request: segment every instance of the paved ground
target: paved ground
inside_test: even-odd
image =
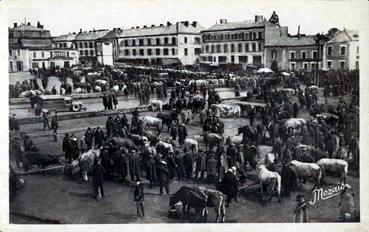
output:
[[[17,104],[13,105],[9,105],[9,115],[16,114],[18,118],[22,118],[35,116],[34,109],[31,109],[30,104]],[[123,109],[132,108],[140,106],[140,102],[138,98],[134,96],[130,96],[126,98],[122,96],[118,98],[118,102],[117,109]],[[94,111],[103,110],[104,108],[102,101],[102,98],[90,98],[88,99],[79,99],[76,101],[81,101],[87,108],[87,112]],[[221,98],[222,99],[227,98],[231,98],[235,96],[234,92],[227,88],[216,88]],[[157,99],[156,94],[152,94],[150,99]],[[166,103],[169,101],[169,98],[164,99],[159,99]],[[247,92],[241,92],[240,95],[245,96]],[[146,104],[150,104],[145,102],[145,104],[141,104],[141,106]],[[52,84],[48,84],[49,87],[50,85],[52,89]]]
[[[25,175],[25,185],[15,200],[10,205],[10,211],[17,214],[10,217],[11,223],[43,223],[57,220],[62,223],[178,223],[182,220],[168,218],[168,212],[169,196],[159,196],[159,188],[148,189],[145,181],[145,204],[146,216],[143,220],[137,219],[135,205],[133,201],[133,188],[127,184],[117,183],[107,180],[105,184],[105,190],[107,197],[100,202],[93,199],[91,183],[67,179],[60,173],[52,175]],[[278,203],[275,198],[270,204],[260,201],[258,193],[241,194],[239,203],[232,203],[227,210],[227,222],[292,222],[295,203],[295,198],[298,193],[304,193],[308,199],[312,197],[311,189],[313,185],[309,183],[301,185],[298,191],[289,198],[283,198],[282,203]],[[61,154],[61,142],[64,134],[60,134],[58,143],[52,142],[52,137],[42,130],[42,124],[28,124],[21,127],[26,133],[30,133],[41,152],[50,153],[57,155]],[[326,200],[322,200],[311,207],[311,216],[313,222],[334,222],[338,220],[339,210],[339,195]],[[82,136],[84,130],[89,126],[104,125],[107,117],[99,117],[95,118],[77,119],[60,122],[59,126],[62,131],[73,131],[78,136]],[[224,119],[226,135],[235,135],[237,128],[248,123],[247,119]],[[359,178],[351,172],[346,181],[354,188],[356,195],[356,205],[360,204],[359,187]],[[185,181],[180,183],[174,180],[170,183],[170,189],[172,193],[184,185],[206,185],[202,182]],[[188,127],[189,137],[200,133],[198,117]],[[324,189],[332,187],[338,183],[337,178],[328,177]],[[256,172],[250,171],[247,184],[256,181]],[[259,147],[263,155],[271,148],[267,146]],[[209,222],[215,219],[213,210],[210,209]],[[141,115],[153,115],[152,111]]]

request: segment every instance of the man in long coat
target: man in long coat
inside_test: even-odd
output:
[[[92,148],[93,140],[93,134],[94,134],[90,127],[88,127],[84,135],[85,139],[85,142],[87,146],[87,149],[91,149]]]
[[[141,168],[140,167],[140,156],[138,152],[136,150],[132,149],[131,152],[131,154],[129,158],[129,169],[131,180],[131,182],[134,182],[140,179]]]
[[[99,197],[103,197],[105,196],[104,192],[103,181],[103,169],[100,158],[98,159],[95,165],[95,167],[93,171],[93,185],[95,197],[97,200]]]
[[[191,152],[190,152],[185,148],[183,149],[184,155],[184,162],[185,168],[186,178],[190,179],[192,177],[193,165],[193,157]]]
[[[101,147],[104,143],[104,139],[105,139],[104,133],[99,126],[98,128],[97,126],[94,136],[94,141],[96,146],[97,144],[97,147]]]
[[[164,194],[163,193],[163,186],[165,189],[168,196],[169,192],[169,174],[167,166],[167,164],[165,161],[161,161],[157,166],[156,168],[157,172],[159,185],[160,189],[160,195]]]
[[[228,204],[231,203],[232,199],[235,199],[236,202],[238,202],[237,198],[238,192],[238,186],[237,182],[236,175],[232,169],[228,169],[228,170],[225,174],[220,186],[220,191],[226,195],[227,195],[227,198],[226,205],[230,205]]]
[[[187,130],[186,126],[182,123],[180,123],[178,127],[178,139],[179,145],[185,144],[184,143],[185,138],[186,140],[187,134]]]
[[[208,159],[206,164],[207,178],[208,183],[214,183],[216,174],[217,174],[217,169],[218,163],[213,154],[212,156],[211,154],[209,159]]]
[[[177,180],[183,180],[184,175],[185,171],[184,154],[185,153],[180,153],[179,151],[175,151],[175,159],[177,166]]]

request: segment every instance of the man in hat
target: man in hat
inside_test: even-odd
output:
[[[47,114],[44,112],[42,116],[43,120],[43,129],[45,132],[45,129],[47,126],[49,130],[51,130],[50,123],[49,125],[49,120]]]
[[[230,168],[225,174],[223,179],[221,183],[220,190],[223,193],[228,196],[227,197],[226,206],[227,206],[231,203],[232,199],[235,199],[236,202],[238,202],[237,198],[238,192],[238,186],[236,176],[236,169],[234,168],[235,169]]]
[[[93,171],[93,184],[94,192],[96,200],[97,200],[100,198],[105,196],[104,192],[103,183],[103,169],[101,161],[101,159],[97,159],[96,162],[95,167]]]
[[[142,183],[140,179],[138,179],[135,186],[134,195],[134,200],[136,201],[137,211],[137,217],[141,217],[142,220],[144,216],[144,209],[143,205],[144,199],[144,188]]]
[[[94,133],[90,127],[88,127],[84,135],[85,138],[85,142],[87,146],[87,149],[91,149],[92,148],[93,140],[93,135]]]
[[[63,137],[62,149],[65,153],[65,159],[70,161],[68,162],[71,163],[70,148],[70,142],[69,133],[66,133],[64,139]]]
[[[134,149],[131,149],[130,153],[131,153],[130,157],[129,158],[129,165],[131,181],[133,182],[136,180],[140,179],[141,168],[140,167],[140,156],[138,152]]]
[[[11,131],[14,130],[18,131],[19,129],[19,123],[16,117],[16,114],[13,114],[11,118],[9,120],[9,128]]]
[[[57,114],[55,111],[55,113],[51,120],[51,127],[53,131],[54,142],[58,141],[57,140],[57,135],[58,125]]]
[[[160,188],[160,195],[164,194],[163,193],[163,186],[165,189],[167,194],[169,194],[169,174],[167,166],[167,163],[164,161],[160,161],[157,166],[156,169],[158,177],[159,186]]]
[[[300,194],[296,197],[297,205],[294,211],[295,219],[295,223],[311,222],[310,221],[310,211],[306,202],[304,198],[304,195]]]

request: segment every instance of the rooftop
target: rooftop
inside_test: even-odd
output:
[[[77,34],[75,33],[68,33],[70,34],[61,35],[53,38],[53,41],[72,41],[76,38]]]
[[[312,46],[316,45],[316,43],[315,36],[311,35],[307,35],[309,36],[294,36],[280,37],[273,39],[269,39],[267,44],[264,45],[267,46],[290,46],[296,46],[294,47],[303,46]]]
[[[98,30],[88,31],[88,32],[86,31],[78,33],[75,39],[78,40],[95,40],[101,38],[110,32],[108,31],[110,30],[104,29],[102,30]]]
[[[344,42],[355,41],[359,41],[359,32],[356,30],[351,30],[343,29],[345,30],[336,33],[331,40],[328,41],[328,43],[337,43]]]
[[[122,34],[118,37],[130,37],[151,36],[167,34],[199,34],[204,28],[199,23],[195,21],[191,23],[187,21],[182,21],[184,22],[178,22],[174,24],[168,23],[164,25],[165,24],[162,24],[158,26],[152,25],[149,27],[145,26],[143,27],[139,27],[128,29],[124,29]]]
[[[228,22],[225,20],[221,20],[221,23],[213,25],[213,26],[202,31],[203,32],[219,31],[223,31],[239,29],[252,28],[259,27],[263,27],[267,25],[275,25],[270,23],[264,19],[260,20],[251,20],[235,22]]]
[[[44,31],[46,30],[42,28],[44,27],[37,27],[33,26],[29,23],[27,24],[22,24],[18,26],[18,25],[15,27],[11,28],[11,30],[20,31]]]

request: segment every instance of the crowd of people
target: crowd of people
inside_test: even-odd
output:
[[[283,173],[289,173],[288,165],[293,159],[305,162],[314,161],[316,157],[343,158],[345,154],[336,147],[348,146],[347,154],[352,154],[352,163],[358,170],[359,164],[359,151],[358,140],[359,118],[358,85],[355,78],[345,78],[349,75],[343,74],[344,81],[332,84],[324,78],[322,82],[324,100],[319,99],[318,88],[310,84],[306,86],[297,75],[281,78],[275,76],[256,79],[229,79],[227,84],[238,89],[251,89],[251,97],[263,100],[266,106],[258,108],[252,106],[245,109],[242,115],[247,116],[249,123],[244,127],[238,129],[243,139],[237,143],[229,136],[230,141],[223,145],[223,141],[212,146],[207,146],[211,143],[209,133],[224,137],[224,123],[211,106],[219,104],[221,100],[216,91],[202,83],[199,87],[196,82],[186,85],[178,85],[170,91],[169,108],[172,117],[168,129],[170,137],[166,138],[154,134],[143,124],[138,109],[134,110],[130,122],[126,115],[108,116],[105,129],[98,127],[94,128],[88,127],[82,139],[78,139],[75,135],[66,133],[62,143],[66,159],[71,164],[75,161],[79,161],[82,153],[98,148],[101,153],[100,157],[95,159],[92,171],[95,196],[104,196],[103,183],[103,175],[111,175],[123,182],[136,183],[135,200],[137,204],[137,214],[141,217],[145,216],[143,206],[144,195],[143,178],[148,180],[150,188],[159,187],[160,196],[165,192],[169,195],[171,180],[175,178],[179,181],[188,180],[202,180],[209,184],[214,185],[227,196],[228,205],[233,199],[237,202],[238,190],[246,183],[248,170],[255,168],[259,154],[258,145],[271,145],[276,158],[267,168],[281,173],[284,192],[287,197],[293,190],[293,183],[283,178]],[[125,74],[106,69],[103,74],[109,77],[110,87],[118,84],[119,89],[138,96],[141,103],[148,102],[152,93],[156,92],[158,98],[165,98],[167,93],[167,84],[156,85],[150,80],[139,85],[128,82],[116,82]],[[177,117],[186,109],[200,115],[206,149],[196,149],[192,146],[188,146],[188,122]],[[105,109],[117,108],[118,101],[115,94],[106,93],[102,96]],[[300,128],[286,126],[286,120],[303,116],[308,118]],[[202,98],[204,103],[200,110],[194,110],[193,103],[195,98]],[[299,144],[303,144],[312,147],[316,155],[307,154]],[[50,127],[45,116],[44,126],[57,132],[57,123]],[[327,99],[331,97],[341,96],[337,104]],[[302,195],[298,197],[299,207],[304,207],[304,200]],[[11,119],[12,128],[17,129],[15,120]],[[293,89],[290,93],[284,89]],[[345,98],[350,94],[352,98]],[[292,100],[295,96],[298,101]],[[283,170],[279,170],[280,164]]]

